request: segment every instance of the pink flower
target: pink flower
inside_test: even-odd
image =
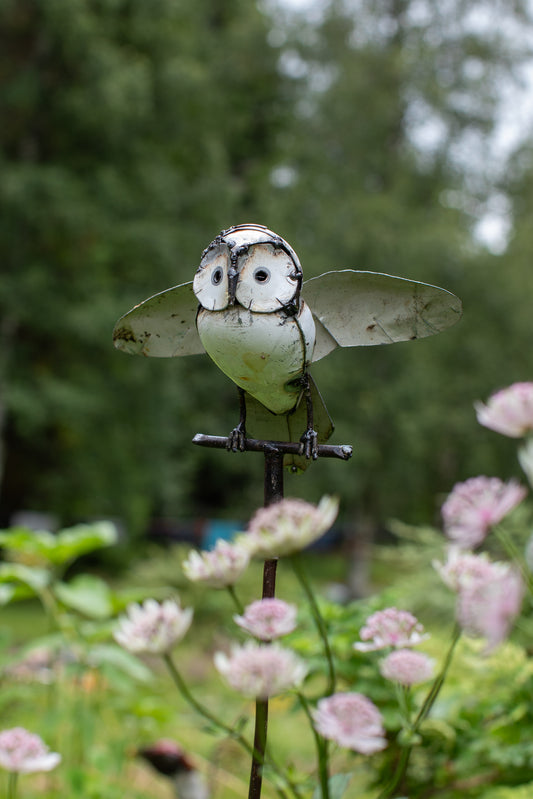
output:
[[[153,599],[148,599],[141,605],[133,603],[128,606],[126,615],[119,618],[119,625],[114,634],[115,640],[126,649],[134,653],[167,654],[182,639],[191,624],[193,612],[190,608],[182,609],[178,601],[169,599],[160,603]]]
[[[479,423],[495,431],[514,438],[519,438],[533,431],[533,382],[518,382],[493,394],[489,399],[486,405],[482,403],[474,403]]]
[[[318,507],[300,499],[284,499],[256,512],[250,521],[247,534],[239,539],[254,557],[267,559],[294,553],[303,549],[321,537],[332,525],[338,513],[338,500],[327,496],[322,498]]]
[[[407,649],[400,649],[392,652],[380,662],[380,672],[385,678],[405,686],[409,686],[424,682],[432,678],[434,669],[434,663],[433,659],[422,653]]]
[[[485,638],[487,642],[485,652],[490,652],[502,642],[508,635],[513,622],[520,611],[524,592],[523,584],[519,575],[509,563],[492,563],[490,578],[471,582],[459,591],[457,605],[457,619],[461,627],[468,636]]]
[[[444,581],[457,592],[457,601],[456,614],[458,622],[466,634],[475,637],[483,637],[487,639],[487,652],[491,651],[506,638],[514,620],[520,611],[524,590],[522,580],[511,564],[502,562],[491,562],[486,554],[476,555],[451,549],[446,565],[435,564]]]
[[[307,665],[293,652],[276,644],[259,644],[250,641],[242,646],[234,646],[230,656],[220,652],[216,652],[214,660],[216,668],[227,681],[230,686],[247,697],[264,699],[275,696],[299,685],[303,680],[307,672]]]
[[[359,693],[337,693],[320,700],[312,714],[315,729],[323,737],[333,741],[343,747],[351,749],[362,754],[372,754],[385,748],[387,744],[383,724],[382,716],[376,706],[366,697]]]
[[[219,539],[213,550],[200,553],[194,550],[190,552],[187,559],[183,562],[182,567],[187,578],[193,582],[201,582],[212,588],[223,588],[233,585],[247,568],[250,557],[248,552],[244,547]]]
[[[424,631],[423,627],[411,613],[392,607],[373,614],[367,619],[360,632],[360,636],[363,641],[370,641],[370,643],[354,643],[354,649],[362,652],[379,650],[390,647],[401,648],[413,646],[430,637]]]
[[[485,552],[478,555],[463,551],[457,547],[450,547],[448,551],[448,559],[446,563],[442,564],[436,561],[432,564],[436,569],[445,583],[452,589],[457,591],[462,590],[480,581],[483,582],[491,579],[493,572],[493,565]]]
[[[235,622],[253,636],[264,641],[269,641],[292,632],[296,626],[297,607],[275,598],[266,598],[253,602],[247,606],[243,616],[234,616]]]
[[[466,549],[476,546],[482,542],[491,528],[497,524],[524,499],[527,491],[514,480],[504,483],[498,478],[491,478],[480,476],[455,485],[441,509],[444,523],[444,529],[447,536],[459,546]]]
[[[21,727],[17,727],[0,732],[0,766],[8,771],[16,773],[30,773],[53,770],[61,760],[61,755],[50,751],[41,738]]]

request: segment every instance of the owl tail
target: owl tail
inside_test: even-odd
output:
[[[274,414],[251,395],[245,392],[246,410],[246,430],[249,437],[263,440],[299,442],[302,435],[307,430],[307,406],[303,387],[294,409],[285,414]],[[322,444],[327,442],[334,430],[334,426],[320,393],[311,377],[309,375],[309,386],[313,408],[313,426],[318,435],[318,443]],[[300,472],[305,470],[312,461],[302,456],[296,455],[284,455],[284,466],[292,472]]]

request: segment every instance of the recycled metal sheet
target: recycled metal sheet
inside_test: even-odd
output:
[[[113,335],[114,347],[130,354],[139,354],[152,357],[173,357],[205,353],[204,348],[199,338],[196,326],[196,318],[198,303],[192,288],[192,282],[188,282],[159,293],[136,306],[116,322]]]
[[[250,437],[281,441],[298,441],[307,426],[306,399],[302,391],[295,408],[289,413],[278,415],[271,413],[268,409],[252,396],[246,393],[246,409],[247,413],[246,424],[247,432]],[[309,375],[311,395],[313,406],[313,425],[318,437],[319,444],[325,443],[333,433],[334,426],[320,393],[311,377]],[[284,455],[283,465],[293,471],[303,471],[313,462],[300,455]]]
[[[462,314],[462,302],[453,294],[443,289],[427,284],[379,273],[348,270],[324,273],[304,283],[302,294],[317,320],[317,337],[313,361],[319,360],[337,346],[343,347],[379,345],[422,338],[438,333],[458,322]]]

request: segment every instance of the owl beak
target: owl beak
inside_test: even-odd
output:
[[[238,271],[233,264],[229,268],[227,273],[228,277],[228,299],[229,297],[228,305],[232,307],[235,303],[235,299],[236,289],[238,277]]]

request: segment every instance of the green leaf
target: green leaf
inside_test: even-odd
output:
[[[91,647],[90,659],[92,664],[99,667],[104,666],[111,666],[139,682],[148,682],[152,679],[152,674],[148,667],[140,660],[132,654],[113,644],[103,644]]]
[[[0,567],[0,604],[6,604],[11,601],[27,598],[40,593],[49,583],[50,576],[47,570],[14,563],[2,563]]]
[[[14,586],[9,584],[7,585],[0,585],[0,605],[6,605],[15,598],[16,590]]]
[[[31,558],[57,565],[64,564],[98,549],[115,544],[117,540],[117,532],[115,527],[111,522],[102,521],[91,525],[83,524],[61,530],[56,534],[46,531],[36,531],[23,527],[17,527],[6,530],[0,531],[0,546],[4,547],[9,551]]]
[[[60,582],[55,584],[53,589],[56,596],[63,604],[90,618],[104,619],[110,616],[113,611],[112,593],[106,583],[101,579],[95,576],[81,574],[68,583]]]
[[[25,527],[15,527],[10,529],[0,531],[0,545],[10,552],[19,555],[23,555],[27,558],[35,558],[41,561],[50,561],[49,553],[53,550],[55,542],[55,535],[47,531],[35,531]]]
[[[328,782],[330,799],[341,799],[346,791],[353,775],[351,772],[347,774],[337,774],[330,777]],[[314,789],[313,799],[321,799],[322,793],[319,785]]]
[[[56,535],[55,545],[50,554],[50,558],[56,565],[72,560],[101,548],[113,545],[117,542],[118,536],[116,528],[111,522],[103,521],[90,525],[83,524],[62,530]]]

